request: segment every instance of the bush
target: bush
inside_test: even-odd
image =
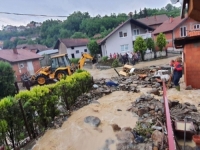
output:
[[[115,59],[112,64],[113,69],[114,68],[119,67],[119,61],[116,59]]]
[[[14,72],[11,65],[9,63],[0,61],[0,92],[1,90],[0,94],[0,98],[2,98],[10,95],[14,95],[15,93],[15,88],[14,83],[15,79]]]
[[[70,110],[71,106],[75,104],[77,97],[86,92],[92,87],[92,77],[87,71],[83,70],[79,70],[72,75],[60,80],[60,81],[55,84],[46,85],[42,86],[37,86],[33,87],[30,91],[21,91],[14,97],[6,97],[0,101],[0,131],[1,129],[0,138],[0,143],[4,141],[7,134],[9,139],[9,140],[14,142],[13,147],[18,145],[21,140],[28,136],[34,138],[35,138],[46,130],[54,119],[57,116],[61,113],[59,107],[65,108],[64,112],[62,111],[63,114],[66,115],[68,114],[68,110]],[[26,130],[24,130],[24,126],[26,123]],[[19,102],[20,102],[22,107],[20,107]],[[10,133],[13,135],[9,137]]]
[[[108,56],[104,56],[103,58],[102,56],[102,61],[105,62],[108,60]]]
[[[78,63],[80,59],[78,58],[71,58],[70,61],[71,63],[78,64]]]

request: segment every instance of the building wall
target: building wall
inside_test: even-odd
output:
[[[40,65],[40,61],[38,60],[29,60],[31,61],[26,61],[13,63],[11,64],[13,68],[13,69],[15,72],[16,78],[17,76],[17,81],[21,81],[21,78],[20,78],[23,73],[28,73],[30,76],[33,72],[34,73],[39,70],[41,66]],[[28,62],[31,62],[33,66],[33,69],[35,69],[30,72],[29,70],[32,69],[28,67]]]
[[[89,53],[88,47],[86,46],[80,46],[78,47],[74,47],[74,49],[70,48],[67,48],[67,53],[69,58],[73,58],[74,55],[74,58],[81,58],[81,54],[84,53]]]
[[[165,50],[167,48],[168,49],[172,47],[173,47],[173,33],[171,32],[166,32],[168,33],[164,33],[167,41],[167,46],[166,44]],[[156,41],[158,34],[157,35],[153,35],[154,42],[155,41]],[[158,50],[160,49],[156,46],[155,49]]]
[[[58,47],[59,54],[66,54],[68,52],[66,51],[67,49],[64,43],[60,42],[59,49]]]
[[[181,29],[180,28],[184,26],[186,27],[187,32],[190,30],[195,30],[194,27],[195,24],[200,24],[200,22],[194,20],[190,18],[188,18],[188,19],[174,29],[174,38],[178,38],[181,37]],[[198,30],[200,30],[199,28]]]
[[[186,86],[188,86],[190,85],[194,88],[200,88],[200,63],[197,62],[199,62],[200,54],[200,41],[199,43],[189,44],[185,45],[184,50],[184,74]]]
[[[133,32],[134,29],[139,29],[140,33],[141,34],[145,34],[147,31],[144,29],[140,27],[133,24],[131,25],[132,33],[131,31],[132,35],[134,35]]]
[[[124,26],[119,29],[114,33],[101,45],[102,53],[103,56],[109,56],[110,54],[111,52],[111,54],[116,53],[124,53],[128,51],[133,51],[132,34],[131,25],[130,23],[126,23]],[[127,37],[119,37],[119,32],[121,32],[122,31],[126,31],[127,33]],[[128,45],[128,49],[126,51],[122,51],[121,49],[121,45],[126,45],[126,44]]]

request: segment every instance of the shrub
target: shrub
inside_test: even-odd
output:
[[[108,56],[104,56],[103,58],[102,56],[102,61],[104,62],[108,60]]]
[[[70,61],[71,63],[78,64],[78,63],[80,59],[78,58],[71,58]]]
[[[115,59],[112,64],[113,69],[114,68],[119,67],[119,61],[116,59]]]
[[[15,93],[15,88],[14,83],[15,79],[14,72],[11,65],[9,63],[0,61],[0,92],[1,90],[0,94],[0,98],[2,98],[10,95],[14,95]]]
[[[68,113],[68,111],[72,105],[76,103],[77,97],[86,92],[92,87],[92,77],[87,71],[83,70],[79,70],[72,75],[60,80],[60,81],[55,84],[46,85],[42,86],[37,86],[33,87],[30,91],[21,91],[14,97],[6,97],[0,101],[0,144],[4,141],[6,136],[10,141],[13,141],[12,145],[13,148],[17,146],[21,140],[28,136],[34,138],[35,138],[40,134],[46,130],[54,119],[56,115],[57,116],[61,113],[58,108],[63,105],[65,109],[64,115]],[[27,128],[24,131],[24,126]]]

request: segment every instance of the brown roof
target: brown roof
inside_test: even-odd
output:
[[[40,51],[44,50],[48,50],[49,48],[47,46],[38,44],[29,44],[31,45],[27,44],[20,44],[22,45],[17,45],[17,47],[15,48],[20,49],[26,49],[26,48],[30,50],[40,50]]]
[[[87,39],[59,39],[56,44],[54,48],[54,49],[58,49],[59,45],[60,42],[64,43],[66,47],[71,47],[86,46],[88,44],[89,40]]]
[[[113,34],[127,23],[132,23],[137,25],[141,27],[142,28],[148,29],[153,31],[154,29],[151,27],[137,20],[131,18],[127,20],[121,24],[117,27],[103,39],[101,40],[100,44],[103,42]]]
[[[7,60],[5,61],[12,62],[16,62],[30,60],[34,59],[38,59],[42,57],[42,56],[39,55],[29,51],[22,49],[18,50],[20,49],[17,50],[18,54],[14,53],[15,52],[11,49],[8,49],[4,50],[0,50],[0,59]]]
[[[150,26],[153,25],[161,24],[165,21],[169,19],[167,15],[163,14],[165,15],[160,15],[152,16],[144,18],[138,19],[137,20],[145,24]]]
[[[187,19],[188,18],[181,19],[180,15],[179,17],[173,18],[172,17],[172,21],[171,23],[169,18],[167,21],[166,21],[155,30],[152,34],[157,34],[167,32],[172,31],[179,25]]]

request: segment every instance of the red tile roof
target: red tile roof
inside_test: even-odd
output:
[[[163,14],[165,15],[160,15],[152,16],[144,18],[138,19],[137,20],[145,24],[150,26],[153,25],[161,24],[165,21],[169,19],[167,15]]]
[[[66,47],[73,47],[86,46],[88,44],[89,40],[90,39],[84,39],[86,38],[82,39],[58,39],[58,42],[57,40],[55,47],[54,45],[54,49],[59,49],[59,46],[60,42],[64,43]]]
[[[75,46],[73,47],[78,46],[86,46],[88,44],[89,40],[87,39],[61,39],[60,41],[64,43],[67,47],[72,47]]]
[[[173,18],[172,17],[172,22],[170,22],[170,19],[167,20],[155,30],[152,34],[155,34],[153,35],[166,32],[172,31],[179,25],[187,19],[188,18],[181,19],[180,15],[179,17]]]
[[[49,48],[47,46],[38,44],[29,44],[31,45],[27,44],[20,44],[19,46],[18,44],[16,48],[19,49],[25,49],[26,48],[32,50],[40,50],[40,51],[44,50],[48,50]]]
[[[28,50],[20,49],[17,50],[18,54],[14,53],[12,49],[8,49],[4,50],[0,50],[0,59],[1,59],[5,60],[9,62],[16,62],[30,60],[34,59],[38,59],[42,57],[42,56],[39,55],[29,51]]]

